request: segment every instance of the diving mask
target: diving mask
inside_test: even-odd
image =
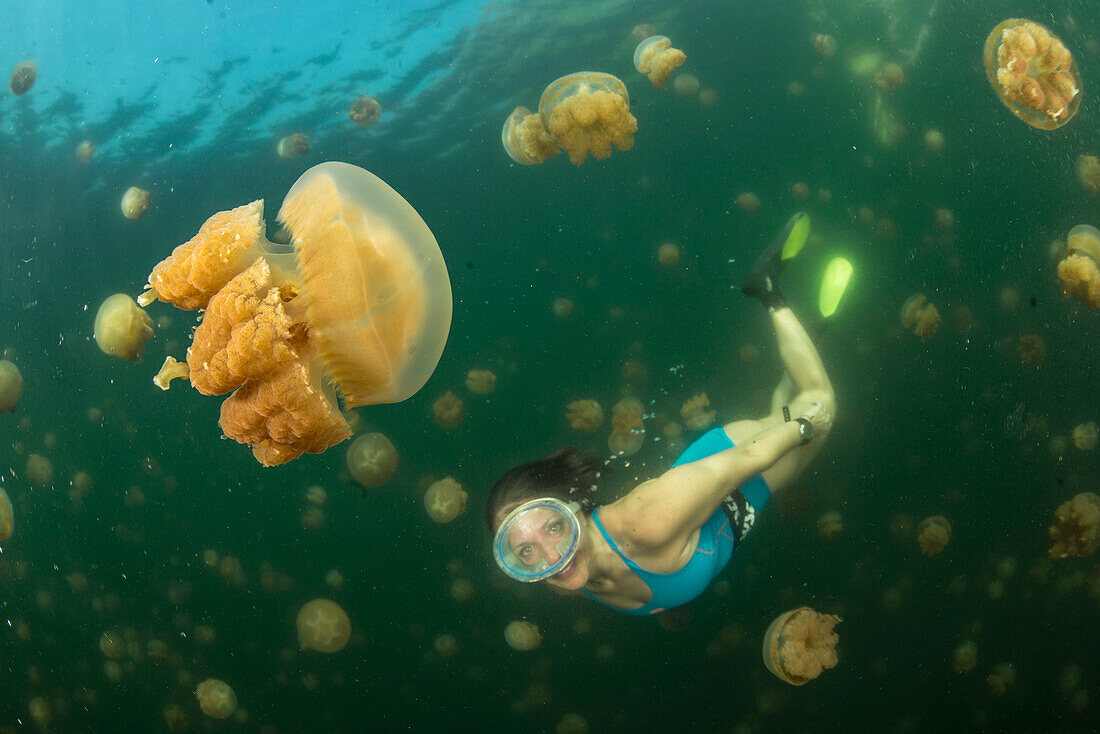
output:
[[[497,530],[493,543],[494,558],[502,570],[511,577],[522,582],[537,582],[561,572],[575,556],[580,540],[580,523],[576,513],[580,506],[553,498],[540,498],[523,503],[510,512]]]

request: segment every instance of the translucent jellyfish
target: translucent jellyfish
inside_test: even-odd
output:
[[[378,122],[382,113],[382,109],[380,103],[372,97],[366,96],[359,96],[353,103],[350,109],[350,115],[351,119],[361,126],[368,127]]]
[[[471,392],[480,395],[487,395],[492,393],[495,388],[496,380],[496,376],[491,370],[477,369],[472,369],[467,372],[465,380],[466,387]]]
[[[473,597],[474,591],[473,583],[466,579],[460,578],[454,580],[451,585],[450,591],[453,598],[457,601],[461,602],[466,601]]]
[[[674,267],[679,264],[680,258],[680,252],[679,248],[676,244],[667,242],[659,245],[657,258],[659,263],[664,267],[669,268]]]
[[[325,576],[325,584],[334,589],[338,589],[342,587],[345,579],[342,573],[336,569],[330,569]]]
[[[325,489],[318,485],[312,485],[307,488],[305,498],[311,504],[317,506],[323,506],[327,499],[327,493]]]
[[[137,187],[130,187],[124,193],[120,202],[120,208],[125,217],[132,220],[137,220],[141,218],[150,206],[150,196],[149,192]]]
[[[1072,433],[1072,440],[1074,444],[1078,449],[1086,451],[1091,451],[1096,448],[1100,439],[1100,429],[1095,422],[1090,421],[1075,427]]]
[[[195,693],[203,712],[212,718],[221,719],[227,718],[233,714],[237,707],[237,697],[232,688],[225,682],[217,679],[209,678],[198,684]]]
[[[819,613],[808,607],[800,607],[784,613],[775,618],[765,633],[763,647],[763,660],[768,670],[780,679],[793,685],[802,685],[819,676],[825,670],[836,666],[838,658],[835,648],[839,636],[832,630],[842,620],[838,616]]]
[[[971,640],[965,640],[956,647],[954,652],[952,666],[953,670],[957,673],[968,673],[976,666],[978,659],[978,648],[976,643]]]
[[[947,519],[941,516],[930,516],[922,521],[917,527],[917,539],[923,554],[927,556],[935,556],[944,550],[950,538],[952,530],[950,523]]]
[[[574,308],[574,304],[572,300],[565,297],[558,297],[553,302],[551,306],[551,310],[555,317],[559,319],[565,319],[572,315]]]
[[[644,441],[645,431],[643,420],[644,408],[640,402],[633,398],[625,398],[617,403],[612,410],[612,428],[608,441],[608,446],[613,453],[628,456],[632,455],[640,449]]]
[[[162,715],[165,721],[165,724],[169,732],[178,733],[185,732],[188,728],[190,723],[190,719],[184,710],[177,704],[167,704],[162,710]]]
[[[117,293],[106,299],[97,311],[94,327],[94,337],[98,346],[103,353],[120,357],[129,361],[139,361],[145,350],[145,342],[153,337],[152,319],[137,304],[131,297],[123,293]]]
[[[1018,340],[1017,345],[1017,354],[1022,364],[1030,366],[1037,366],[1042,363],[1046,353],[1044,340],[1037,335],[1021,335]]]
[[[944,150],[945,144],[945,139],[943,135],[940,131],[933,129],[929,129],[924,134],[923,139],[925,147],[929,152],[936,153],[940,153]]]
[[[15,408],[23,393],[24,383],[22,376],[18,368],[13,362],[6,360],[0,360],[0,413],[9,412],[14,412]]]
[[[896,63],[892,62],[888,62],[875,74],[875,82],[880,89],[887,90],[893,90],[903,85],[905,80],[905,74],[901,67]]]
[[[939,310],[931,303],[926,303],[927,299],[924,294],[918,293],[909,297],[903,306],[901,313],[901,320],[904,327],[923,339],[932,335],[937,328],[940,318]]]
[[[1053,544],[1049,551],[1049,558],[1057,560],[1073,557],[1084,557],[1095,551],[1100,541],[1100,496],[1091,492],[1085,492],[1077,495],[1071,500],[1060,505],[1055,512],[1054,520],[1048,531]]]
[[[603,408],[595,399],[580,399],[567,404],[566,417],[572,429],[585,432],[592,432],[598,429],[602,424],[604,416]]]
[[[391,441],[382,433],[369,433],[359,437],[349,446],[346,456],[347,467],[357,482],[366,487],[378,487],[388,482],[395,472],[399,462],[399,457]]]
[[[808,185],[804,182],[797,182],[791,185],[790,190],[791,193],[794,198],[799,201],[804,201],[808,200],[810,191]]]
[[[689,74],[678,74],[674,80],[673,86],[678,95],[689,97],[694,97],[699,93],[700,83],[696,76]]]
[[[642,40],[636,48],[633,58],[635,68],[641,73],[647,75],[650,81],[658,88],[663,88],[673,70],[685,62],[686,56],[681,50],[671,47],[671,40],[665,36],[655,35]]]
[[[80,164],[84,164],[88,162],[95,153],[95,145],[89,140],[85,140],[80,142],[75,150],[75,157]]]
[[[1059,264],[1057,270],[1064,298],[1074,297],[1084,303],[1090,310],[1100,308],[1100,231],[1090,225],[1081,224],[1071,229],[1067,239],[1067,256]]]
[[[27,60],[19,63],[14,67],[9,80],[9,89],[13,95],[22,95],[29,91],[36,81],[37,75],[37,65],[35,61]]]
[[[541,631],[538,626],[525,620],[513,620],[504,628],[504,636],[507,643],[512,649],[519,651],[530,651],[536,649],[541,644],[542,636]]]
[[[986,682],[990,695],[994,697],[1003,697],[1014,685],[1016,678],[1016,674],[1014,666],[1008,663],[1003,663],[996,666],[991,674],[987,677]]]
[[[445,428],[453,428],[460,424],[464,415],[464,403],[452,391],[447,391],[435,401],[432,406],[433,416],[438,426]]]
[[[12,535],[14,531],[14,510],[10,498],[4,489],[0,486],[0,542],[8,540]]]
[[[337,653],[346,646],[351,634],[350,620],[344,610],[336,603],[327,599],[315,599],[304,605],[298,613],[296,624],[300,645],[303,650],[310,649],[326,653]]]
[[[819,536],[824,539],[830,540],[840,535],[843,530],[843,522],[841,514],[836,511],[827,511],[820,516],[817,522],[818,532]]]
[[[936,228],[942,231],[949,231],[953,228],[955,219],[953,213],[950,209],[943,207],[935,207],[933,214],[934,224]]]
[[[633,145],[633,136],[637,129],[637,120],[629,111],[629,97],[625,85],[616,77],[602,72],[579,72],[559,78],[546,87],[540,99],[539,114],[543,125],[567,154],[574,165],[581,165],[589,153],[601,160],[610,157],[612,144],[621,151],[628,151]]]
[[[700,392],[683,403],[680,410],[680,414],[687,428],[691,430],[700,431],[707,429],[714,423],[716,411],[710,409],[709,399],[705,392]]]
[[[757,195],[751,192],[746,192],[739,194],[736,198],[736,203],[739,208],[746,212],[753,212],[759,209],[761,202]]]
[[[234,393],[222,404],[220,426],[226,436],[250,445],[257,460],[268,466],[285,463],[306,452],[319,453],[352,435],[338,406],[335,392],[342,393],[345,408],[401,402],[417,392],[432,374],[443,350],[451,323],[451,289],[445,263],[430,229],[405,199],[373,174],[347,163],[327,162],[307,170],[289,190],[278,216],[291,234],[292,247],[273,244],[264,237],[263,200],[211,216],[196,235],[153,269],[141,305],[160,299],[186,310],[205,308],[201,323],[194,332],[186,369],[168,363],[162,383],[176,374],[187,376],[194,387],[205,394]]]
[[[637,24],[632,30],[632,35],[636,40],[640,42],[650,37],[655,35],[655,30],[653,26],[649,24]]]
[[[983,56],[989,82],[1003,103],[1019,118],[1033,127],[1049,130],[1065,125],[1076,114],[1081,98],[1081,79],[1072,55],[1062,42],[1044,26],[1026,19],[1010,18],[997,25],[986,40]]]
[[[576,713],[565,713],[555,728],[555,734],[589,734],[591,729],[587,719],[581,715]]]
[[[288,159],[298,157],[307,154],[310,149],[310,140],[309,136],[303,133],[294,133],[280,139],[277,144],[277,153],[279,157]]]
[[[506,152],[513,161],[522,165],[536,165],[562,152],[554,138],[546,129],[539,114],[533,113],[525,107],[519,105],[507,118],[502,129],[502,143]]]
[[[432,484],[424,495],[424,505],[427,513],[432,520],[439,523],[449,523],[462,514],[465,509],[468,496],[460,484],[451,477],[448,477]]]
[[[51,461],[47,458],[38,454],[33,453],[28,456],[25,471],[25,475],[28,481],[33,485],[39,487],[46,487],[52,484],[54,477],[54,468]]]
[[[832,57],[837,52],[837,43],[834,37],[828,34],[817,33],[812,36],[812,42],[815,50],[822,56],[826,58]]]
[[[1077,157],[1076,166],[1076,172],[1078,180],[1082,187],[1088,192],[1094,194],[1100,192],[1100,159],[1095,156],[1087,155],[1081,155]]]

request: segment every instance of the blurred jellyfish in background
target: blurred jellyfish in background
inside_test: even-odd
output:
[[[424,496],[424,505],[427,513],[432,520],[439,523],[448,523],[452,521],[464,512],[468,496],[460,484],[451,477],[447,477],[430,485]]]
[[[660,265],[666,268],[672,268],[679,264],[680,260],[680,249],[676,244],[669,242],[661,244],[658,249],[658,253],[657,258]]]
[[[507,625],[504,630],[504,636],[507,643],[512,649],[519,651],[530,651],[536,649],[542,642],[542,633],[538,626],[525,620],[514,620]]]
[[[1094,421],[1089,421],[1075,427],[1072,433],[1072,441],[1077,448],[1084,451],[1091,451],[1096,448],[1100,439],[1100,428]]]
[[[1081,79],[1072,55],[1062,42],[1044,26],[1026,19],[1012,18],[999,23],[989,35],[984,46],[983,58],[989,82],[1003,103],[1019,118],[1033,127],[1049,130],[1061,127],[1075,116],[1081,99]]]
[[[1049,529],[1049,536],[1053,543],[1048,555],[1051,559],[1058,560],[1075,557],[1084,557],[1095,551],[1100,541],[1100,496],[1091,492],[1083,492],[1056,508],[1053,522]]]
[[[638,128],[636,119],[629,111],[629,97],[625,85],[615,76],[600,72],[579,72],[559,78],[546,87],[540,99],[539,114],[543,125],[567,154],[574,165],[580,166],[590,152],[599,161],[610,157],[612,145],[622,151],[627,151],[633,146],[635,133]]]
[[[75,150],[75,157],[80,164],[85,164],[91,159],[95,152],[95,145],[89,140],[85,140],[80,142]]]
[[[834,56],[838,48],[837,42],[833,36],[828,34],[817,33],[812,36],[811,39],[815,51],[823,57],[828,58]]]
[[[917,539],[923,554],[927,556],[934,556],[942,552],[950,539],[952,530],[950,522],[946,518],[937,515],[926,518],[917,527]]]
[[[971,640],[964,640],[955,649],[953,656],[952,668],[957,673],[969,673],[976,666],[978,659],[978,648],[976,643]]]
[[[634,53],[633,62],[636,69],[641,73],[646,75],[656,88],[663,88],[673,70],[685,62],[686,56],[681,50],[671,47],[671,40],[664,36],[655,35],[642,40],[636,48]],[[698,87],[696,82],[696,92]]]
[[[588,432],[596,431],[602,424],[604,417],[603,407],[594,399],[581,399],[569,403],[566,407],[566,418],[573,430]]]
[[[820,516],[817,523],[818,533],[822,539],[829,540],[839,536],[843,530],[843,522],[841,514],[836,511],[827,511]]]
[[[395,448],[390,440],[382,433],[370,433],[359,437],[349,446],[346,456],[347,467],[357,482],[363,486],[372,488],[382,486],[390,480],[397,469],[399,458]]]
[[[302,606],[297,616],[296,624],[300,645],[303,650],[310,649],[325,653],[339,652],[347,645],[351,634],[351,624],[346,612],[336,603],[327,599],[315,599]]]
[[[1090,225],[1083,224],[1072,227],[1067,238],[1067,256],[1057,265],[1057,272],[1062,288],[1063,298],[1073,297],[1085,304],[1091,311],[1100,307],[1100,231]]]
[[[232,715],[237,708],[237,697],[232,688],[226,682],[211,678],[203,681],[197,686],[195,693],[203,712],[212,718],[221,719],[227,718]]]
[[[24,390],[24,380],[17,366],[9,360],[0,359],[0,413],[9,412],[14,412]]]
[[[137,304],[131,297],[123,293],[117,293],[106,299],[97,311],[94,328],[94,338],[101,351],[106,354],[116,356],[129,361],[139,361],[145,350],[145,342],[153,337],[152,319]]]
[[[649,24],[637,24],[632,30],[632,35],[636,41],[640,42],[656,34],[653,26]]]
[[[987,688],[991,696],[998,698],[1003,697],[1014,685],[1016,678],[1016,672],[1014,666],[1008,663],[1001,663],[996,666],[990,675],[986,679]]]
[[[931,336],[937,328],[940,318],[939,310],[932,304],[927,302],[925,294],[918,293],[909,297],[904,304],[901,313],[901,320],[904,327],[923,339]]]
[[[1021,335],[1017,342],[1017,354],[1020,360],[1024,365],[1036,367],[1042,363],[1045,357],[1046,349],[1044,341],[1037,335]]]
[[[361,96],[354,100],[349,112],[351,119],[361,126],[368,127],[377,123],[381,116],[382,110],[380,103],[372,97],[366,96]]]
[[[27,60],[19,63],[14,67],[9,80],[9,89],[13,95],[22,95],[28,92],[35,83],[37,76],[37,65],[35,61]]]
[[[695,431],[703,431],[712,426],[717,412],[710,409],[709,399],[705,392],[700,392],[683,403],[680,410],[680,414],[687,429]]]
[[[279,157],[286,159],[295,158],[307,154],[310,149],[310,140],[309,136],[303,133],[294,133],[280,139],[277,144],[277,153]]]
[[[448,390],[433,403],[432,410],[435,421],[440,427],[449,429],[457,427],[462,421],[464,414],[464,402],[452,392]]]
[[[10,499],[6,491],[0,486],[0,542],[8,540],[12,535],[14,531],[14,510]]]
[[[122,212],[127,219],[136,220],[140,220],[150,206],[150,193],[138,187],[130,187],[124,193],[120,202],[120,208]]]
[[[742,211],[749,212],[754,212],[759,209],[761,202],[757,195],[751,192],[743,192],[736,197],[736,204]]]
[[[494,391],[497,378],[495,374],[490,370],[478,369],[472,369],[467,372],[465,380],[465,385],[470,392],[480,395],[489,395]]]
[[[613,453],[628,456],[632,455],[640,449],[644,441],[645,431],[643,420],[644,409],[641,403],[633,398],[625,398],[612,407],[612,428],[608,441],[608,446]]]
[[[930,129],[924,132],[923,141],[926,149],[930,152],[938,154],[943,152],[945,145],[945,137],[941,131],[934,129]]]
[[[1100,158],[1090,155],[1081,155],[1077,157],[1076,166],[1077,179],[1081,185],[1088,193],[1093,194],[1100,192]]]
[[[763,650],[763,660],[768,670],[779,679],[796,686],[800,686],[817,677],[825,670],[836,666],[838,657],[835,649],[839,636],[832,630],[842,620],[836,615],[821,614],[808,607],[800,607],[781,614],[772,621],[764,635]]]

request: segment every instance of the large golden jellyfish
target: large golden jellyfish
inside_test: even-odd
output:
[[[502,143],[506,152],[513,161],[522,165],[536,165],[558,154],[561,150],[553,137],[545,128],[539,114],[533,113],[525,107],[520,106],[515,108],[506,120],[502,129]]]
[[[1100,541],[1100,496],[1091,492],[1084,492],[1059,506],[1055,512],[1054,520],[1048,531],[1053,544],[1049,551],[1049,558],[1054,559],[1064,559],[1072,557],[1084,557],[1095,551]]]
[[[765,634],[763,646],[763,660],[768,670],[778,678],[790,684],[800,686],[817,677],[825,670],[836,666],[838,658],[835,648],[839,636],[832,630],[842,620],[836,615],[821,614],[808,607],[800,607],[779,615],[770,625]]]
[[[154,382],[165,388],[173,377],[186,377],[203,395],[234,393],[222,403],[219,425],[226,436],[251,445],[256,459],[266,466],[282,464],[306,452],[319,453],[351,436],[351,429],[338,408],[332,384],[343,394],[345,408],[403,401],[417,392],[433,373],[447,340],[452,312],[451,289],[446,266],[434,236],[414,208],[383,181],[362,168],[339,162],[327,162],[307,170],[289,190],[277,217],[293,235],[292,248],[274,245],[263,236],[263,200],[213,215],[194,237],[153,268],[146,291],[137,299],[143,306],[159,299],[185,310],[206,309],[183,366],[169,358]]]
[[[145,342],[153,336],[152,320],[137,304],[131,297],[123,293],[117,293],[106,299],[97,311],[94,327],[94,337],[98,346],[103,353],[120,357],[129,361],[139,361],[145,350]]]
[[[1049,130],[1061,127],[1075,116],[1081,99],[1081,79],[1072,55],[1063,43],[1045,27],[1028,19],[1012,18],[999,23],[987,38],[984,49],[984,63],[990,83],[1004,104],[1019,118],[1033,127]]]
[[[24,380],[17,366],[12,361],[0,359],[0,413],[9,412],[14,412],[16,406],[22,395],[24,387]]]
[[[641,73],[646,75],[656,88],[663,88],[673,71],[685,62],[686,56],[683,51],[671,47],[671,42],[669,38],[659,35],[653,35],[641,41],[635,50],[633,60],[635,68]]]
[[[574,165],[580,166],[590,152],[599,161],[610,157],[612,144],[621,151],[628,151],[633,145],[633,136],[637,129],[637,119],[629,112],[629,96],[625,85],[616,77],[607,73],[585,71],[564,76],[548,85],[540,98],[539,113],[543,125],[569,157]]]
[[[1100,308],[1100,231],[1090,225],[1076,225],[1069,233],[1067,240],[1067,256],[1058,264],[1057,273],[1062,285],[1062,291],[1065,298],[1073,297],[1081,301],[1091,310]]]

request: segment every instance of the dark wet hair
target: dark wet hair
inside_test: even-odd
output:
[[[496,517],[502,507],[544,497],[553,497],[565,502],[578,501],[583,511],[588,512],[598,506],[589,496],[596,488],[596,484],[605,468],[604,462],[570,446],[562,449],[545,458],[518,466],[505,473],[492,488],[486,507],[485,514],[490,532],[495,529]]]

